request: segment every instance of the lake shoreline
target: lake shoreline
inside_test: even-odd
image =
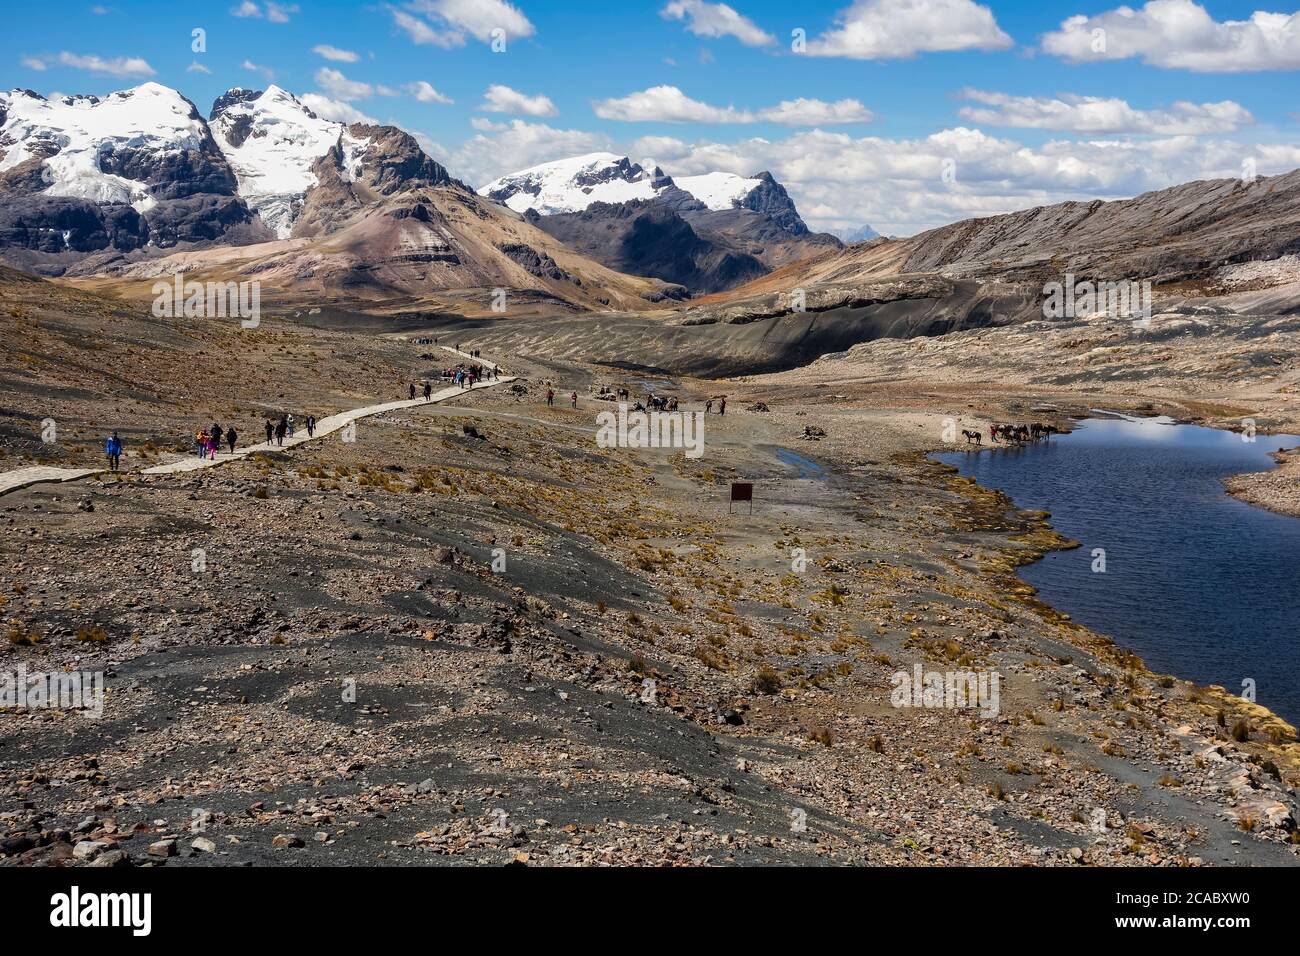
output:
[[[1286,718],[1264,706],[1241,698],[1221,685],[1172,676],[1149,667],[1131,651],[1123,650],[1118,637],[1095,627],[1075,624],[1072,614],[1039,597],[1037,586],[1020,575],[1021,569],[1040,562],[1051,553],[1081,547],[1080,542],[1068,537],[1051,523],[1051,511],[1036,511],[1020,504],[1010,493],[983,483],[974,477],[964,474],[938,456],[972,451],[1007,450],[1018,446],[999,445],[980,448],[937,449],[927,453],[926,458],[950,472],[953,480],[968,483],[971,487],[1004,503],[1005,511],[1028,517],[1038,526],[1032,534],[1002,532],[1007,539],[1028,548],[1030,553],[1021,555],[1016,564],[1015,579],[1034,592],[1032,600],[1046,614],[1113,643],[1154,680],[1176,679],[1216,700],[1220,705],[1234,712],[1245,711],[1258,724],[1278,724],[1294,739],[1295,727]],[[1268,511],[1290,517],[1300,517],[1300,502],[1293,503],[1290,511],[1285,507],[1269,507],[1267,496],[1255,494],[1257,501],[1233,489],[1234,483],[1256,480],[1263,476],[1277,477],[1279,470],[1287,469],[1293,474],[1300,472],[1300,448],[1269,453],[1280,467],[1272,470],[1242,472],[1222,480],[1225,494]],[[1300,755],[1292,743],[1276,748],[1279,757],[1293,763]],[[1171,425],[1194,424],[1200,427],[1214,427],[1191,422],[1169,421]],[[1013,591],[1013,586],[1003,584],[1004,591]],[[1135,420],[1121,414],[1115,413],[1119,418]],[[1096,651],[1089,641],[1085,646]],[[1080,424],[1088,419],[1074,419]]]

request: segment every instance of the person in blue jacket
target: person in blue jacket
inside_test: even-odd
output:
[[[115,430],[110,437],[106,440],[105,447],[105,453],[109,461],[111,471],[117,472],[119,469],[123,446],[118,434]]]

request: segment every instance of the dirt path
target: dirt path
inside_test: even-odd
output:
[[[238,448],[233,452],[218,452],[215,458],[200,458],[196,456],[184,456],[170,462],[140,470],[141,475],[163,475],[185,473],[213,468],[260,453],[287,449],[318,440],[343,429],[359,420],[393,411],[438,404],[466,393],[509,383],[515,380],[512,375],[466,387],[450,386],[433,393],[429,399],[402,400],[366,406],[332,415],[318,421],[312,436],[302,432],[280,444],[273,441]],[[104,472],[108,469],[79,469],[33,466],[0,474],[0,495],[40,483],[73,481]],[[443,350],[473,360],[494,371],[500,368],[497,364],[442,345]]]

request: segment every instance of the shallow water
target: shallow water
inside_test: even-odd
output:
[[[824,467],[789,449],[783,448],[776,448],[776,455],[778,460],[797,469],[799,478],[805,478],[821,480],[827,476]]]
[[[1072,433],[1017,449],[935,455],[985,486],[1006,492],[1020,508],[1050,510],[1055,529],[1084,543],[1081,549],[1053,553],[1020,571],[1022,578],[1039,589],[1040,598],[1140,655],[1152,669],[1242,693],[1244,679],[1254,680],[1257,701],[1294,722],[1300,718],[1300,521],[1240,502],[1227,495],[1220,480],[1233,474],[1274,468],[1269,452],[1300,445],[1298,436],[1260,436],[1248,443],[1234,433],[1155,420],[1089,419]],[[1104,549],[1105,573],[1094,572],[1094,549]]]

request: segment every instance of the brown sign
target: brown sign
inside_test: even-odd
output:
[[[729,512],[734,508],[734,502],[749,502],[751,515],[753,510],[753,483],[747,482],[732,482],[731,485]]]

